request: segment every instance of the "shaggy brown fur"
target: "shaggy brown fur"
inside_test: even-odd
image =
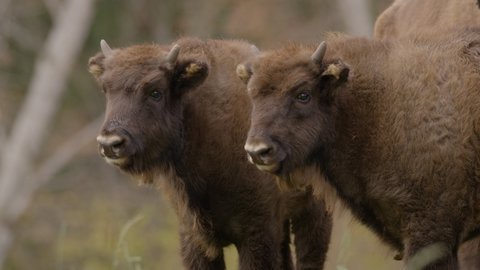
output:
[[[436,35],[467,26],[480,26],[480,10],[478,6],[478,1],[474,0],[394,0],[396,1],[380,15],[375,24],[374,33],[374,37],[380,39],[402,38],[407,37],[418,36],[418,33],[422,32],[426,35]]]
[[[250,63],[242,66],[253,74],[248,81],[248,91],[253,103],[252,122],[245,148],[251,155],[262,146],[262,154],[252,159],[259,168],[286,179],[296,171],[316,166],[336,190],[340,198],[352,211],[355,217],[372,229],[385,242],[402,252],[408,269],[457,269],[457,250],[459,245],[479,232],[480,206],[478,184],[480,180],[480,64],[480,31],[467,30],[445,40],[383,42],[334,35],[327,40],[328,48],[324,60],[319,63],[312,60],[311,56],[315,48],[310,46],[294,45],[272,52],[262,54]]]
[[[480,9],[478,9],[474,0],[424,0],[420,1],[412,0],[397,0],[380,15],[375,25],[375,38],[386,40],[388,39],[413,38],[428,40],[430,38],[437,38],[438,35],[450,35],[454,34],[462,28],[476,26],[480,26]],[[480,236],[476,240],[471,241],[466,247],[459,249],[459,255],[461,269],[468,270],[480,269]]]
[[[240,269],[292,269],[289,245],[289,227],[288,217],[292,218],[299,269],[322,269],[330,237],[331,219],[323,202],[314,198],[308,190],[282,194],[277,187],[274,178],[259,171],[247,162],[243,149],[243,144],[248,132],[250,105],[244,84],[235,76],[235,66],[257,53],[247,42],[205,40],[184,38],[176,42],[180,47],[180,54],[174,63],[167,61],[167,54],[173,46],[145,45],[116,49],[107,57],[101,52],[89,60],[90,71],[94,74],[106,95],[106,118],[100,136],[107,142],[117,140],[110,146],[100,146],[100,150],[108,162],[145,182],[151,182],[157,178],[169,196],[179,216],[183,263],[187,269],[225,269],[222,247],[234,243],[239,253]]]

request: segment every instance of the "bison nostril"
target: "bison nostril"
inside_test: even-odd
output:
[[[268,160],[274,153],[274,148],[271,146],[264,144],[260,144],[262,145],[257,145],[253,147],[251,146],[246,146],[245,149],[248,154],[250,157],[252,162],[258,164],[265,164]]]
[[[115,153],[116,151],[116,153],[120,151],[124,143],[124,142],[123,138],[122,140],[116,141],[110,146]]]
[[[125,144],[125,139],[119,136],[115,135],[103,136],[105,135],[101,135],[97,137],[97,141],[100,147],[101,147],[101,154],[110,158],[118,158],[120,153],[123,148]]]
[[[267,157],[273,150],[273,148],[271,147],[267,147],[269,148],[260,149],[256,154],[260,157]]]

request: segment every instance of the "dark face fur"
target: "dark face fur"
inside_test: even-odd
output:
[[[314,155],[334,139],[334,91],[339,85],[347,80],[349,70],[345,64],[338,60],[331,61],[327,63],[312,59],[313,49],[291,46],[261,56],[250,64],[241,65],[236,69],[240,78],[247,82],[249,95],[253,106],[251,118],[251,126],[245,146],[250,161],[260,169],[284,177],[297,167],[309,164]]]
[[[208,72],[206,64],[192,60],[181,61],[176,59],[177,54],[169,57],[169,51],[154,45],[147,46],[135,46],[111,51],[109,47],[89,60],[89,70],[94,75],[101,86],[106,98],[106,110],[105,121],[97,139],[100,153],[108,163],[116,166],[130,174],[146,177],[156,168],[163,165],[172,160],[174,153],[182,150],[182,105],[181,98],[185,92],[203,82]]]

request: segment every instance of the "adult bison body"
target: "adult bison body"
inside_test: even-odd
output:
[[[141,45],[112,50],[105,42],[101,43],[103,52],[90,59],[89,68],[101,86],[106,96],[106,118],[100,134],[97,138],[101,154],[107,161],[144,182],[159,182],[169,195],[180,220],[180,233],[183,262],[187,269],[225,269],[222,247],[234,243],[239,253],[240,269],[292,269],[289,245],[289,219],[291,217],[298,257],[297,266],[301,269],[322,269],[330,235],[331,221],[322,201],[317,200],[308,192],[281,193],[272,177],[257,170],[246,161],[243,146],[248,131],[250,103],[243,84],[235,75],[235,66],[257,53],[256,48],[247,43],[238,41],[206,41],[186,38],[178,40],[175,46]]]
[[[316,168],[334,188],[340,198],[358,219],[372,229],[382,239],[391,246],[402,252],[408,269],[457,269],[457,247],[478,233],[480,222],[479,184],[480,178],[480,31],[467,30],[445,40],[383,42],[334,35],[327,40],[328,51],[323,44],[317,48],[304,45],[293,45],[271,52],[267,52],[237,68],[238,75],[248,82],[248,90],[253,106],[251,125],[245,148],[251,160],[259,169],[270,172],[295,183],[295,172]]]
[[[464,27],[480,26],[480,12],[478,0],[395,0],[395,2],[390,6],[380,15],[375,24],[374,34],[375,38],[382,39],[417,37],[420,32],[424,35],[436,35],[450,32],[453,30]]]
[[[480,15],[479,2],[474,0],[424,0],[420,1],[412,0],[397,0],[380,15],[375,24],[375,38],[385,40],[390,40],[407,38],[413,38],[427,40],[433,37],[434,39],[441,35],[454,35],[459,31],[464,28],[480,26]],[[459,252],[459,260],[462,269],[468,270],[480,269],[480,236],[474,240],[470,241],[466,244],[461,245]]]

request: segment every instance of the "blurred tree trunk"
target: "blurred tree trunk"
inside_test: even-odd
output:
[[[345,23],[346,32],[352,35],[359,36],[366,36],[371,37],[373,30],[373,19],[370,10],[370,0],[337,0],[338,9],[342,15]]]
[[[18,205],[25,201],[24,196],[34,192],[24,192],[34,186],[38,187],[36,178],[28,177],[33,170],[33,165],[48,132],[53,117],[56,111],[65,88],[68,77],[76,58],[82,48],[91,24],[95,0],[65,0],[61,6],[57,9],[58,13],[54,19],[54,23],[45,43],[43,50],[38,56],[33,75],[24,103],[17,113],[17,117],[5,141],[0,161],[0,267],[2,266],[12,240],[11,226],[25,208]]]
[[[358,36],[366,36],[371,37],[373,32],[373,19],[370,10],[370,0],[336,0],[337,8],[343,19],[345,26],[345,30],[348,34]],[[341,253],[346,249],[342,246],[349,246],[344,243],[349,241],[352,227],[348,225],[353,218],[345,213],[337,214],[343,211],[338,205],[334,212],[334,224],[333,233],[341,235],[341,242],[337,243],[331,243],[329,250],[329,260],[327,260],[326,269],[345,267],[343,265],[348,259],[346,255]]]

